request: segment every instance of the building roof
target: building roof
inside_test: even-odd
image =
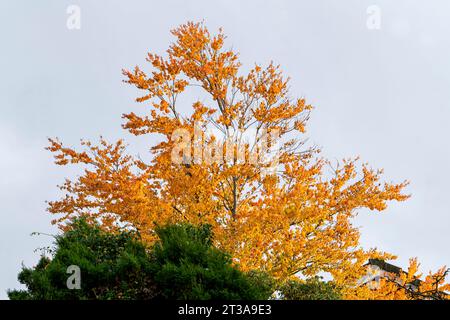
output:
[[[401,268],[394,265],[388,263],[383,260],[379,259],[369,259],[367,265],[374,265],[379,267],[383,270],[387,272],[392,273],[399,275],[402,271],[403,272]]]

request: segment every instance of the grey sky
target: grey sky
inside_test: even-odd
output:
[[[49,236],[29,237],[32,231],[56,233],[56,229],[49,224],[52,217],[45,213],[45,200],[55,199],[58,195],[57,184],[75,172],[53,166],[51,157],[44,149],[47,137],[59,136],[66,144],[75,144],[82,138],[95,139],[101,134],[110,139],[123,136],[132,143],[133,152],[144,152],[149,140],[133,139],[120,128],[120,114],[142,107],[132,102],[137,92],[122,82],[121,68],[144,64],[146,52],[163,53],[172,39],[168,30],[189,20],[204,21],[212,31],[222,26],[228,36],[228,44],[240,52],[243,64],[278,62],[291,80],[292,95],[303,96],[315,106],[308,128],[310,141],[323,147],[324,154],[331,159],[358,155],[374,167],[384,167],[387,179],[395,181],[410,180],[411,199],[406,202],[392,205],[384,213],[362,212],[355,222],[362,227],[362,242],[365,247],[375,247],[399,255],[398,265],[405,266],[409,257],[418,256],[424,270],[450,264],[448,191],[450,152],[448,145],[450,108],[450,3],[446,1],[397,1],[329,0],[299,1],[206,1],[26,1],[10,0],[0,2],[0,69],[3,75],[0,79],[0,230],[0,298],[6,298],[5,289],[19,287],[16,278],[22,262],[31,267],[40,256],[33,249],[52,244]],[[81,8],[81,30],[68,30],[66,8],[73,3]],[[378,5],[381,10],[381,30],[369,30],[366,25],[368,5]]]

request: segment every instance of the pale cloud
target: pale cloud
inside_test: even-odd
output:
[[[17,288],[17,275],[22,263],[30,266],[36,263],[39,254],[34,252],[35,249],[51,244],[51,238],[35,237],[29,236],[33,231],[50,232],[55,231],[50,224],[50,217],[45,214],[45,198],[55,192],[50,189],[54,185],[49,185],[55,175],[51,173],[49,157],[43,151],[43,141],[24,136],[8,124],[0,123],[0,148],[1,152],[0,161],[1,174],[0,187],[0,259],[1,263],[0,282],[0,298],[5,298],[7,288]]]

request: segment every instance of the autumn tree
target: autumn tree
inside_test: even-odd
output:
[[[312,108],[303,98],[293,99],[289,92],[289,81],[276,64],[270,63],[266,66],[256,65],[248,71],[242,67],[236,52],[225,48],[222,30],[212,35],[202,23],[187,23],[171,31],[175,38],[164,56],[148,53],[149,72],[136,66],[132,71],[124,70],[125,81],[139,89],[142,95],[136,100],[144,105],[143,111],[124,114],[123,128],[135,135],[156,134],[160,142],[151,146],[151,162],[127,154],[123,139],[110,144],[102,138],[99,145],[83,140],[81,151],[66,147],[57,139],[51,139],[49,148],[59,165],[80,164],[85,168],[83,174],[62,184],[63,198],[49,203],[49,211],[57,216],[54,222],[64,227],[66,221],[81,216],[101,221],[106,230],[127,224],[137,229],[149,245],[155,241],[155,224],[186,222],[196,225],[205,223],[213,225],[216,246],[230,253],[243,270],[257,269],[268,272],[281,280],[298,273],[310,278],[321,272],[329,272],[337,284],[353,284],[364,272],[363,264],[369,257],[388,259],[394,256],[371,249],[365,250],[359,246],[359,231],[351,222],[360,209],[385,210],[389,201],[403,201],[409,197],[402,192],[407,183],[386,183],[381,180],[382,171],[373,169],[355,159],[346,159],[335,166],[321,156],[319,149],[306,146],[305,127]],[[188,100],[198,93],[199,99]]]

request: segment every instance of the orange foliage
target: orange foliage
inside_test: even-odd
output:
[[[202,24],[188,23],[172,31],[176,41],[168,48],[166,58],[149,53],[147,59],[153,69],[149,74],[137,67],[132,71],[123,70],[127,83],[134,85],[144,93],[137,102],[145,102],[146,115],[125,114],[123,127],[134,135],[159,134],[163,140],[150,148],[154,159],[148,164],[127,154],[122,141],[110,144],[102,139],[97,146],[85,141],[83,152],[64,147],[58,140],[50,140],[49,150],[55,153],[56,163],[60,165],[82,163],[86,168],[83,174],[74,180],[67,180],[61,187],[67,196],[49,203],[49,212],[59,215],[55,222],[64,225],[65,220],[82,215],[101,220],[105,228],[116,228],[118,220],[139,229],[146,242],[151,243],[155,240],[154,225],[170,222],[210,223],[214,227],[216,245],[231,253],[244,270],[259,268],[283,279],[299,272],[305,275],[314,275],[322,271],[331,273],[339,284],[353,284],[364,271],[362,264],[370,257],[393,258],[387,254],[363,250],[359,245],[359,230],[350,222],[360,208],[383,211],[391,200],[402,201],[408,198],[402,192],[407,183],[392,184],[380,182],[382,172],[363,165],[359,168],[357,159],[347,159],[335,168],[320,156],[320,150],[305,147],[302,139],[311,107],[304,99],[290,99],[287,80],[277,66],[272,63],[265,67],[257,65],[246,74],[241,74],[241,66],[236,52],[224,49],[225,37],[222,32],[212,36]],[[194,124],[200,120],[213,126],[228,139],[237,140],[252,129],[255,134],[255,142],[261,139],[263,132],[278,131],[280,139],[285,139],[280,146],[277,171],[273,174],[264,174],[267,164],[236,161],[235,155],[232,162],[175,164],[170,157],[175,143],[171,136],[175,129],[184,128],[193,134]],[[192,113],[187,112],[184,104],[182,113],[176,99],[192,88],[200,88],[209,100],[192,102]],[[255,146],[247,144],[247,151]]]
[[[381,278],[375,287],[366,286],[362,286],[346,289],[346,299],[391,300],[445,300],[450,299],[450,297],[446,292],[450,292],[450,285],[445,282],[449,270],[443,267],[434,273],[431,272],[422,280],[422,274],[419,273],[419,265],[416,258],[410,259],[410,263],[407,271],[402,271],[398,274],[391,273]]]

